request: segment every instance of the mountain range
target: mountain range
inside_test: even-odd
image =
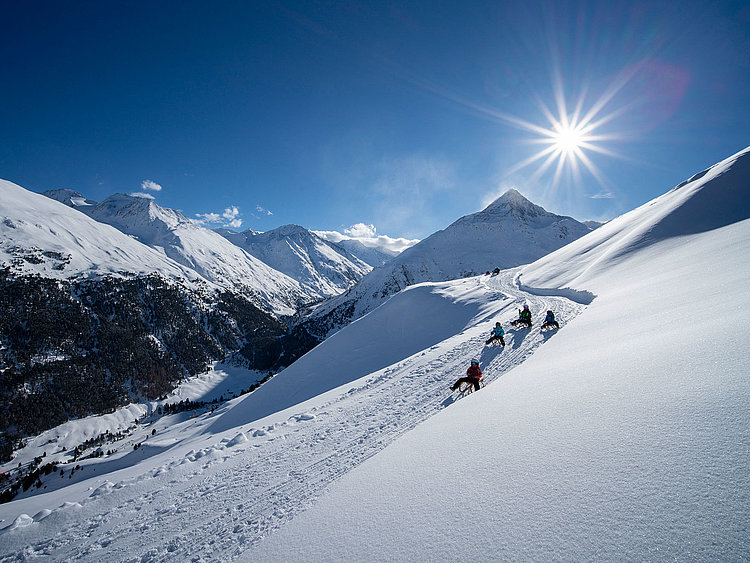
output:
[[[409,286],[428,281],[442,281],[475,275],[498,268],[503,269],[529,263],[591,232],[592,228],[570,217],[554,214],[531,202],[515,189],[510,189],[481,211],[460,218],[446,228],[435,233],[404,251],[392,260],[370,272],[348,291],[321,304],[305,322],[311,333],[322,336],[373,310],[391,296]]]
[[[349,288],[370,271],[372,267],[340,245],[326,241],[314,233],[297,225],[286,225],[260,234],[252,230],[236,233],[223,229],[219,232],[232,243],[268,265],[298,281],[309,295],[314,295],[321,299],[338,295]]]

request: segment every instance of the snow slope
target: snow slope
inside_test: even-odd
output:
[[[597,295],[589,307],[529,360],[483,391],[433,417],[343,478],[310,510],[248,553],[250,559],[267,561],[410,560],[747,560],[750,556],[750,386],[747,371],[750,355],[744,330],[745,312],[750,304],[747,282],[750,277],[750,153],[747,149],[674,190],[524,269],[523,281],[545,293],[563,290],[594,291]]]
[[[412,287],[341,331],[252,394],[235,399],[216,412],[145,422],[115,456],[88,460],[64,488],[53,474],[39,493],[0,506],[0,560],[21,560],[46,555],[55,560],[101,561],[246,560],[258,561],[437,560],[744,560],[750,558],[750,424],[747,338],[741,328],[750,299],[746,287],[750,272],[746,249],[750,241],[748,152],[744,152],[673,192],[601,228],[615,228],[607,238],[598,230],[536,264],[499,274]],[[556,310],[563,326],[556,333],[510,329],[506,323],[526,301],[538,319],[548,307]],[[488,384],[482,391],[457,400],[446,388],[465,370],[470,357],[478,355]],[[497,318],[509,329],[505,349],[484,347],[484,339]],[[692,205],[702,209],[698,223],[687,220]]]
[[[478,274],[496,267],[508,268],[531,262],[590,232],[590,228],[574,219],[553,214],[530,202],[514,189],[508,191],[480,212],[462,217],[445,229],[437,232],[406,250],[383,266],[375,269],[349,291],[322,304],[312,315],[312,321],[329,317],[335,319],[325,329],[337,329],[344,320],[355,319],[374,309],[390,296],[411,285],[427,281],[443,281]]]
[[[177,211],[159,206],[150,198],[116,194],[95,205],[81,205],[81,195],[69,190],[54,190],[44,194],[65,203],[84,213],[98,222],[112,226],[196,273],[200,277],[219,287],[255,295],[260,306],[277,314],[289,315],[294,313],[299,304],[313,300],[315,296],[303,290],[298,282],[279,272],[232,244],[219,234],[196,223]]]
[[[326,241],[312,232],[297,225],[287,225],[262,233],[256,233],[250,230],[240,233],[219,232],[227,239],[264,263],[298,281],[308,294],[314,295],[321,299],[337,295],[345,291],[370,271],[371,267],[339,245]]]

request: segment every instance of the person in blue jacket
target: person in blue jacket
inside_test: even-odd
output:
[[[556,320],[553,311],[548,310],[542,327],[545,328],[545,327],[549,328],[553,327],[559,329],[559,324]]]
[[[496,326],[492,329],[490,338],[486,341],[486,345],[489,345],[498,340],[502,346],[505,346],[504,335],[504,330],[502,327],[500,322],[496,322]]]

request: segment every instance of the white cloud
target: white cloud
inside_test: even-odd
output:
[[[225,209],[222,215],[222,217],[230,221],[235,220],[239,214],[239,210],[236,206],[232,206]]]
[[[326,240],[330,242],[337,243],[341,241],[350,238],[337,231],[312,231],[317,235]]]
[[[139,192],[134,192],[128,195],[132,196],[130,197],[135,197],[154,200],[155,198],[153,195],[145,193]]]
[[[227,227],[239,229],[244,221],[239,217],[240,213],[238,206],[229,206],[221,213],[209,212],[211,213],[198,213],[195,215],[198,223],[210,228],[223,227]]]
[[[204,223],[211,223],[220,222],[222,218],[219,214],[215,213],[208,213],[204,214],[195,214],[199,218],[199,222]]]
[[[394,238],[386,235],[376,235],[376,227],[371,224],[358,223],[344,230],[345,235],[337,231],[313,231],[320,237],[331,242],[337,243],[343,240],[356,240],[368,248],[375,248],[395,253],[399,253],[419,242],[419,239]]]
[[[376,227],[371,224],[367,225],[363,223],[357,223],[346,229],[344,229],[344,233],[349,236],[353,238],[371,238],[376,236]]]
[[[270,211],[271,210],[266,209],[259,205],[257,207],[256,205],[256,210],[258,213],[270,216],[274,214]]]
[[[590,197],[588,198],[595,199],[611,199],[615,198],[615,197],[614,193],[610,192],[600,192],[600,193],[588,196]]]
[[[142,190],[146,190],[155,191],[157,192],[162,190],[162,186],[155,182],[151,180],[144,180],[141,185]]]

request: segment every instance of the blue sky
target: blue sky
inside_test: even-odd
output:
[[[747,2],[449,2],[422,2],[20,2],[3,5],[4,30],[0,40],[0,176],[35,191],[66,187],[99,201],[116,192],[152,194],[160,204],[238,227],[266,230],[292,222],[312,229],[341,231],[357,224],[374,226],[378,234],[420,239],[487,203],[512,186],[549,210],[583,219],[609,219],[663,193],[688,176],[750,145],[750,8]],[[563,114],[593,129],[576,133],[585,159],[546,160],[530,160],[554,141],[536,126],[547,128]]]

